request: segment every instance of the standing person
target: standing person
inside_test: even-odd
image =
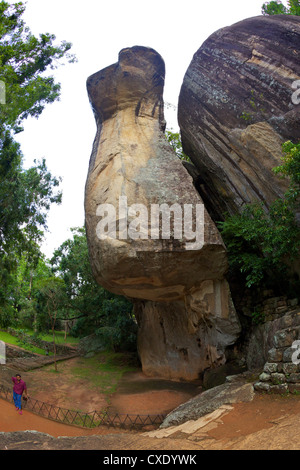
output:
[[[14,383],[13,390],[13,398],[16,408],[16,410],[20,413],[18,414],[22,414],[22,396],[24,391],[24,397],[27,398],[27,387],[25,382],[21,379],[21,375],[16,373],[16,377],[12,377],[12,382]]]

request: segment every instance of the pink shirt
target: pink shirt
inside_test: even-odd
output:
[[[12,377],[12,380],[14,384],[13,391],[15,391],[15,393],[22,395],[23,391],[27,389],[26,384],[21,378],[20,382],[19,383],[17,379],[18,378]]]

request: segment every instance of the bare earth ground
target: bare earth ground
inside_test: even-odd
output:
[[[295,396],[261,395],[257,394],[252,402],[232,404],[218,416],[211,418],[207,425],[195,430],[178,430],[163,438],[159,433],[125,432],[103,427],[91,430],[61,424],[44,419],[24,409],[22,417],[16,411],[13,405],[0,399],[0,432],[7,433],[17,431],[33,430],[45,433],[56,438],[60,436],[90,436],[89,440],[77,441],[77,449],[151,450],[156,449],[172,450],[239,449],[248,450],[253,449],[300,449],[300,396]],[[70,369],[78,359],[73,359],[58,366],[63,369],[63,373],[55,375],[46,368],[21,374],[28,384],[29,392],[33,397],[57,405],[86,411],[99,410],[108,404],[111,410],[119,413],[140,414],[153,414],[166,413],[200,392],[199,387],[195,384],[189,388],[184,384],[146,378],[141,372],[127,373],[116,393],[109,397],[90,388],[84,379],[70,380]],[[7,444],[4,433],[0,438],[0,449],[27,448],[25,443],[19,441],[12,444]],[[74,447],[64,439],[66,449]],[[47,444],[50,449],[55,448],[54,444]]]
[[[103,393],[87,378],[74,376],[74,367],[81,365],[81,358],[74,358],[58,364],[59,374],[54,373],[53,365],[36,370],[22,373],[22,378],[26,381],[30,395],[36,399],[65,408],[90,412],[107,408],[111,413],[130,414],[165,414],[201,391],[199,384],[181,383],[149,378],[139,371],[125,373],[119,384],[115,394]]]

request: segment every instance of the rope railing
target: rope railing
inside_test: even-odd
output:
[[[161,414],[155,415],[146,415],[118,414],[120,413],[110,414],[107,410],[88,412],[72,410],[64,408],[35,399],[30,397],[27,401],[23,401],[23,408],[45,418],[53,420],[65,424],[88,428],[94,428],[102,426],[124,429],[136,430],[157,428],[163,421],[165,416]],[[0,384],[0,398],[10,402],[13,402],[13,394],[10,389]]]

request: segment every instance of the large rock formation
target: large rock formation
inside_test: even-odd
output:
[[[234,343],[240,331],[240,327],[231,298],[225,275],[227,268],[226,250],[218,232],[193,185],[192,179],[165,139],[163,109],[164,61],[154,50],[142,47],[122,49],[117,63],[89,77],[87,87],[98,128],[89,165],[85,200],[86,226],[91,264],[97,282],[112,292],[133,298],[139,329],[138,345],[144,373],[178,379],[196,379],[204,369],[225,362],[225,351],[227,346]],[[157,218],[159,209],[163,209],[162,220]]]
[[[282,196],[287,186],[286,181],[278,178],[271,170],[280,163],[282,155],[281,144],[288,140],[298,141],[300,137],[300,107],[299,103],[300,73],[300,17],[286,15],[266,16],[247,19],[231,26],[221,29],[210,36],[195,54],[184,78],[179,100],[178,115],[184,150],[190,157],[197,169],[195,183],[210,213],[215,220],[222,220],[225,212],[234,213],[239,212],[244,204],[254,201],[262,201],[267,208],[274,199]]]

